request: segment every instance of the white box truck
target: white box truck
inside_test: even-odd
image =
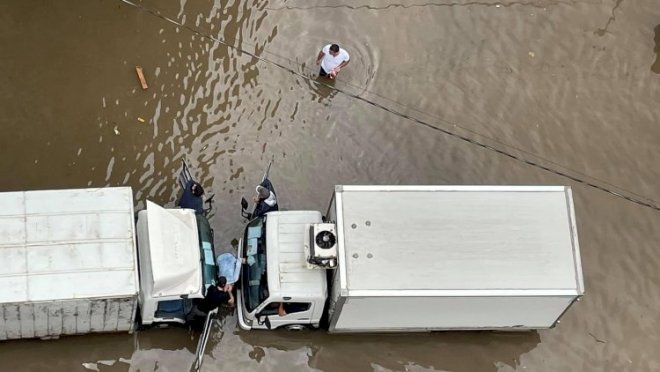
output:
[[[203,298],[204,289],[214,281],[216,271],[212,232],[205,217],[189,209],[165,209],[151,202],[137,216],[137,229],[131,187],[110,187],[106,188],[14,192],[0,193],[0,312],[0,340],[28,338],[54,338],[64,335],[104,332],[132,331],[135,325],[149,325],[159,323],[184,323],[193,298]]]
[[[527,330],[553,327],[571,304],[583,295],[584,289],[574,209],[570,186],[336,186],[330,205],[324,216],[319,211],[281,211],[268,213],[249,222],[239,247],[239,256],[244,259],[237,302],[239,324],[242,329],[261,329],[319,327],[325,318],[330,332],[400,332],[454,330]]]

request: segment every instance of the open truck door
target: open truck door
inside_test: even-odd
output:
[[[195,371],[199,371],[201,368],[203,362],[203,358],[210,334],[213,326],[215,322],[214,321],[218,312],[217,308],[208,313],[205,319],[204,326],[199,338],[195,354],[195,361],[193,367]]]

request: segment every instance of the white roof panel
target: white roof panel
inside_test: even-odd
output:
[[[308,232],[306,228],[307,224],[321,223],[321,214],[317,211],[288,211],[284,212],[270,212],[266,215],[267,221],[266,243],[267,247],[267,270],[270,294],[276,292],[320,295],[324,288],[325,278],[325,270],[307,269],[304,249],[305,241]]]
[[[153,281],[152,295],[155,297],[174,296],[197,293],[201,291],[202,284],[201,259],[196,218],[193,210],[187,209],[165,209],[152,202],[147,201],[148,244],[141,248],[149,249],[151,263],[151,270]]]
[[[495,290],[518,289],[543,290],[574,289],[579,295],[582,291],[582,280],[570,187],[436,186],[338,186],[336,195],[338,221],[341,237],[339,246],[346,270],[343,274],[345,288],[349,290]]]
[[[0,288],[0,303],[63,300],[76,298],[134,296],[138,289],[137,267],[135,250],[132,190],[128,187],[113,188],[56,190],[0,193],[0,234],[3,238],[0,244]]]

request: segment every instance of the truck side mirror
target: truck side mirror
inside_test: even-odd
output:
[[[212,212],[215,194],[211,194],[204,202],[204,203],[208,203],[208,207],[207,208],[203,208],[203,212],[204,216],[207,216]]]
[[[249,219],[252,217],[251,213],[247,212],[248,204],[247,200],[243,197],[241,199],[241,214],[243,218]]]
[[[256,314],[257,322],[259,325],[263,325],[265,324],[268,330],[269,329],[270,330],[272,326],[268,315],[265,316],[259,313],[260,314]]]

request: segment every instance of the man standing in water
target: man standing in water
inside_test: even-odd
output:
[[[318,66],[320,63],[320,69],[319,76],[327,76],[331,79],[335,79],[339,71],[349,63],[350,55],[336,44],[328,44],[322,48],[318,55],[316,63]]]

